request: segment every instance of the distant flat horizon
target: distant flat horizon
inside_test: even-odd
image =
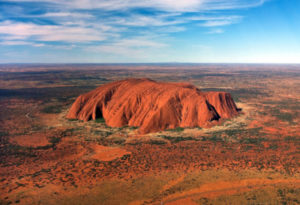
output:
[[[278,71],[282,72],[291,71],[300,71],[300,64],[266,64],[244,63],[49,63],[19,63],[1,64],[0,62],[0,73],[11,72],[31,72],[29,73],[52,72],[74,71],[93,70],[139,70],[143,71],[150,70],[156,71],[169,70],[200,70],[210,72],[217,72],[215,71],[224,72],[230,70],[234,72],[245,71],[249,72],[264,71]]]
[[[0,62],[0,66],[3,65],[152,65],[165,65],[178,65],[182,64],[191,65],[300,65],[300,62]]]

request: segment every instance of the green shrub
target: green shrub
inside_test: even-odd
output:
[[[61,140],[61,138],[59,137],[51,137],[49,140],[50,143],[55,144],[59,143]]]
[[[266,141],[266,139],[264,138],[242,138],[241,140],[240,138],[240,143],[247,144],[249,144],[260,145],[262,141]]]
[[[103,118],[98,118],[94,121],[97,123],[105,123],[105,119]]]
[[[300,141],[300,137],[297,138],[296,136],[288,136],[283,139],[286,141]]]
[[[184,137],[180,136],[178,137],[174,137],[162,135],[160,136],[158,136],[164,139],[166,139],[172,142],[173,143],[177,143],[182,141],[186,141],[193,140],[198,141],[198,139],[191,137]]]
[[[180,127],[176,127],[175,129],[169,129],[168,131],[176,132],[180,132],[184,131],[184,128]]]
[[[60,106],[54,105],[49,105],[51,106],[47,106],[42,109],[41,112],[46,113],[52,114],[56,114],[61,113],[62,110]]]
[[[7,134],[9,133],[5,132],[0,131],[0,137],[5,136],[9,135]]]
[[[162,145],[166,144],[166,142],[161,140],[154,139],[150,139],[149,142],[149,144]]]

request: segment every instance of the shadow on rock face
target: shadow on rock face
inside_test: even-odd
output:
[[[100,118],[104,118],[107,125],[113,127],[119,127],[126,126],[139,127],[139,133],[143,134],[153,132],[161,131],[167,129],[173,129],[177,127],[199,127],[208,126],[212,121],[216,121],[222,119],[230,118],[238,114],[240,110],[237,107],[230,94],[226,92],[203,92],[192,85],[188,83],[174,83],[158,82],[145,78],[143,79],[127,79],[106,84],[78,97],[69,111],[67,118],[72,119],[77,119],[85,121]]]

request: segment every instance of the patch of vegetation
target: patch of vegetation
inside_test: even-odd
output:
[[[0,199],[0,205],[9,205],[13,203],[10,201],[6,201],[2,199]]]
[[[78,194],[75,196],[67,196],[61,199],[57,200],[58,204],[72,205],[83,204],[115,204],[122,205],[129,204],[134,201],[139,201],[156,198],[160,195],[160,191],[167,182],[169,180],[170,180],[168,176],[152,177],[154,176],[145,176],[147,177],[135,178],[127,181],[123,180],[107,180],[98,184],[97,186],[93,187],[91,191],[87,194]]]
[[[103,118],[98,118],[94,120],[96,121],[94,122],[99,123],[105,123],[105,119]]]
[[[33,124],[31,127],[31,131],[30,129],[31,133],[33,131],[40,131],[44,129],[45,127],[43,125],[37,124]]]
[[[191,75],[191,77],[197,79],[207,77],[229,77],[233,75],[226,73],[203,73],[201,74]]]
[[[222,137],[215,135],[214,135],[210,137],[204,137],[206,136],[202,137],[201,141],[206,141],[219,142],[223,142],[224,141]]]
[[[49,140],[50,143],[55,144],[59,143],[61,140],[61,138],[59,137],[51,137]]]
[[[276,117],[280,120],[285,121],[291,123],[295,122],[294,121],[295,116],[293,114],[289,113],[282,113],[282,112],[279,114],[275,114],[275,118]]]
[[[54,144],[50,144],[43,146],[39,146],[31,149],[38,150],[44,150],[51,149],[49,148],[55,149],[56,145]]]
[[[66,102],[70,103],[74,102],[72,98],[76,97],[81,94],[91,90],[95,88],[95,86],[67,86],[63,87],[57,87],[35,88],[30,88],[8,89],[0,89],[0,98],[16,98],[27,99],[40,100],[44,102],[44,103],[48,103],[51,99],[57,100],[62,103],[66,103]],[[40,78],[36,80],[40,81]],[[62,97],[57,97],[59,96],[64,96]]]
[[[70,128],[65,130],[60,133],[60,137],[64,137],[71,136],[75,133],[74,132],[78,131],[82,129],[82,127],[78,127],[74,128]]]
[[[177,127],[173,129],[169,129],[166,131],[176,132],[180,132],[184,131],[184,128],[180,127]]]
[[[19,187],[25,187],[27,185],[17,182],[14,183]]]
[[[125,125],[125,126],[117,128],[115,128],[119,131],[126,130],[127,129],[131,130],[135,130],[139,128],[139,127]]]
[[[276,144],[271,144],[268,149],[277,150],[278,149],[278,145]]]
[[[35,187],[40,188],[46,187],[44,186],[46,185],[35,184]]]
[[[111,145],[124,145],[125,141],[126,141],[126,139],[118,137],[119,138],[112,138],[105,141],[107,142]]]
[[[166,139],[172,142],[173,143],[177,143],[183,141],[191,141],[189,140],[199,141],[198,139],[191,137],[184,137],[180,136],[174,137],[164,135],[161,135],[157,137],[162,137],[160,138]]]
[[[19,157],[17,156],[32,157],[36,157],[36,154],[33,152],[34,148],[28,147],[24,147],[19,145],[8,143],[0,150],[0,154],[3,156],[10,156],[8,155]]]
[[[260,138],[254,137],[256,138],[241,138],[239,141],[239,143],[244,144],[250,144],[259,145],[262,143],[260,142],[266,141],[268,140],[264,138]]]
[[[275,117],[279,120],[287,122],[290,124],[293,124],[295,119],[297,119],[298,115],[297,113],[297,109],[295,110],[290,109],[294,112],[293,113],[287,112],[282,112],[280,106],[275,107],[265,106],[264,107],[265,111],[260,114],[270,114]],[[287,108],[286,106],[285,108]]]
[[[102,137],[107,137],[111,135],[112,134],[114,133],[112,132],[99,130],[95,130],[93,133],[96,135],[98,135]]]
[[[151,140],[147,141],[147,143],[157,145],[162,145],[166,144],[166,142],[162,140],[156,139],[149,139]]]
[[[139,128],[140,127],[134,126],[128,128],[131,130],[135,130]]]
[[[198,200],[196,200],[196,203],[203,205],[204,204],[284,204],[299,204],[300,202],[300,193],[299,189],[297,189],[286,187],[268,187],[270,188],[266,188],[255,190],[253,190],[232,195],[222,195],[218,197],[212,198],[201,198]]]
[[[43,173],[50,173],[51,169],[43,169],[45,168],[41,169],[41,170],[36,172],[31,175],[32,177],[36,177],[42,174]]]
[[[232,139],[236,139],[240,136],[245,137],[260,136],[264,133],[262,133],[259,131],[263,128],[261,127],[257,128],[250,128],[252,129],[240,128],[228,129],[220,131],[219,131],[208,133],[212,135],[211,140],[223,139],[224,137],[224,135],[229,137]]]
[[[61,141],[61,137],[50,137],[48,140],[50,144],[44,146],[30,147],[27,149],[32,150],[46,150],[52,148],[52,149],[56,149],[56,145]]]
[[[300,110],[300,106],[298,101],[294,99],[287,99],[289,100],[273,101],[264,101],[263,104],[276,106],[276,108],[283,109],[294,110],[292,111]]]
[[[0,131],[0,137],[8,136],[8,133],[6,132]]]
[[[51,105],[44,107],[41,111],[41,112],[51,114],[56,114],[61,113],[62,109],[62,107],[57,105]]]
[[[292,136],[288,136],[283,139],[286,141],[296,141],[294,142],[299,141],[300,141],[300,137]]]
[[[140,140],[132,140],[130,141],[125,144],[130,145],[136,146],[134,145],[140,145],[144,143]]]
[[[272,115],[278,119],[282,121],[285,121],[289,123],[293,123],[294,119],[297,116],[292,115],[294,114],[283,112],[281,112],[277,109],[272,109],[271,114]]]
[[[49,142],[50,144],[44,146],[30,147],[21,146],[16,144],[8,143],[4,146],[0,153],[2,155],[10,155],[18,157],[35,157],[37,156],[35,152],[37,150],[44,150],[51,149],[49,148],[55,149],[57,144],[61,141],[61,138],[62,136],[58,137],[53,137],[49,138]]]

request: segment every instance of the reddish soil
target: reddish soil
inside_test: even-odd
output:
[[[93,145],[94,153],[92,156],[92,158],[100,161],[111,161],[115,159],[131,153],[123,149],[116,147],[108,147],[95,144],[97,145]]]
[[[15,136],[9,139],[10,143],[16,144],[21,146],[30,147],[35,147],[33,148],[45,146],[50,144],[45,133],[33,133],[35,134],[25,135],[21,135]]]
[[[196,141],[183,142],[176,144],[154,145],[149,144],[133,145],[127,145],[123,148],[107,147],[77,140],[66,137],[54,149],[40,150],[30,150],[31,157],[7,156],[5,159],[7,165],[0,167],[0,171],[4,180],[1,183],[3,193],[8,193],[13,190],[18,190],[23,187],[29,188],[34,186],[45,185],[76,186],[93,184],[102,180],[114,177],[126,179],[137,176],[141,176],[171,170],[181,170],[185,171],[219,169],[237,170],[246,169],[262,169],[282,171],[286,171],[291,174],[298,172],[297,158],[293,154],[297,150],[295,146],[288,146],[288,144],[283,142],[276,144],[279,150],[273,150],[263,147],[249,147],[245,145],[235,144],[230,144],[222,142]],[[178,183],[181,179],[171,182],[171,185]],[[9,183],[13,180],[19,183]],[[260,155],[256,155],[259,151]]]
[[[238,113],[237,108],[230,94],[225,92],[202,92],[193,85],[186,83],[168,83],[156,82],[149,79],[128,79],[126,80],[118,81],[101,86],[90,92],[79,96],[71,108],[67,116],[70,119],[77,119],[87,121],[91,119],[104,118],[108,126],[115,127],[121,127],[127,125],[139,128],[140,133],[146,133],[159,131],[167,129],[173,129],[177,127],[199,127],[209,125],[211,121],[218,120],[221,118],[230,118]]]
[[[263,187],[281,184],[287,184],[291,185],[292,184],[298,187],[300,186],[300,180],[282,179],[271,180],[265,179],[245,179],[247,180],[232,181],[228,182],[224,181],[218,181],[214,183],[208,183],[203,185],[198,188],[187,191],[181,193],[170,195],[164,199],[165,203],[163,204],[172,205],[177,205],[181,204],[192,205],[198,204],[191,199],[196,199],[200,196],[208,198],[213,198],[222,195],[232,195],[237,193],[246,192],[255,189],[259,189]]]
[[[54,73],[3,74],[0,102],[0,204],[47,204],[48,200],[57,200],[82,195],[91,196],[98,188],[105,197],[118,198],[122,201],[127,192],[134,204],[160,203],[161,199],[166,204],[192,204],[202,197],[211,198],[236,194],[266,187],[274,187],[275,196],[281,184],[294,191],[293,195],[297,195],[299,188],[300,129],[299,122],[299,75],[289,74],[285,71],[277,74],[270,72],[236,72],[221,76],[219,71],[210,76],[197,70],[188,70],[180,72],[180,68],[166,72],[126,71],[90,71]],[[135,79],[119,81],[104,85],[88,93],[87,92],[104,83],[126,78],[129,76],[141,77],[146,76],[165,82],[186,80],[199,87],[201,91],[191,84],[175,83],[161,83],[145,79]],[[136,126],[140,126],[140,133],[144,133],[179,127],[203,126],[217,123],[220,125],[209,129],[177,129],[144,135],[135,132]],[[153,183],[153,195],[146,192],[139,197],[132,198],[145,181],[145,191],[151,190],[148,185],[156,175],[162,183]],[[219,120],[233,116],[238,113],[235,104],[228,93],[229,91],[245,114],[229,120]],[[94,122],[84,122],[77,120],[67,120],[65,117],[69,111],[68,117],[83,120],[89,120],[103,117],[109,127],[101,120]],[[224,173],[232,173],[233,179],[213,173],[226,170]],[[191,175],[195,172],[199,174],[209,173],[206,178],[200,179]],[[108,189],[124,182],[118,195],[115,189]],[[290,200],[279,198],[278,203],[292,204]],[[78,95],[79,97],[70,110],[70,106]],[[293,82],[293,86],[286,86],[288,82]],[[211,90],[221,90],[225,92],[211,92]],[[168,173],[170,178],[164,176],[163,173]],[[251,175],[255,171],[254,182]],[[99,189],[99,184],[107,189]],[[100,204],[102,200],[97,200],[95,204]],[[134,191],[129,188],[139,187]],[[245,178],[250,180],[245,184]],[[290,191],[286,197],[291,197]],[[157,99],[158,94],[162,99]]]

